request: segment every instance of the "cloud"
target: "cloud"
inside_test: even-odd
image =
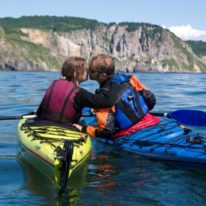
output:
[[[181,26],[174,26],[168,27],[168,29],[179,37],[184,40],[199,40],[206,41],[206,31],[202,30],[195,29],[190,26],[192,25],[183,25]]]

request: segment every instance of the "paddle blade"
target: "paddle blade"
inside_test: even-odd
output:
[[[169,113],[169,117],[174,119],[183,124],[193,126],[206,126],[206,112],[201,111],[197,110],[179,110]]]

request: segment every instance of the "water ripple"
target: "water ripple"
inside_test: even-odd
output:
[[[67,194],[62,197],[56,196],[56,190],[53,184],[37,171],[17,158],[15,158],[18,151],[18,147],[16,135],[16,127],[19,120],[9,121],[0,121],[0,191],[1,195],[0,200],[0,205],[82,205],[86,206],[95,205],[101,206],[110,205],[126,206],[145,205],[150,205],[157,206],[164,205],[168,206],[177,205],[193,205],[197,206],[204,205],[206,200],[205,192],[206,190],[206,181],[205,168],[201,171],[197,171],[193,168],[175,167],[162,162],[148,160],[124,151],[120,151],[112,146],[106,145],[97,139],[92,140],[92,153],[89,161],[76,176],[71,179]],[[179,109],[197,109],[206,111],[206,106],[205,102],[206,96],[205,88],[206,82],[206,74],[161,74],[155,73],[151,74],[143,73],[136,74],[144,83],[147,87],[152,89],[157,98],[156,111],[173,111]],[[34,110],[38,107],[44,93],[49,85],[50,81],[60,76],[60,72],[0,72],[0,116],[4,116],[21,115]],[[93,81],[82,82],[81,86],[93,92],[99,85]],[[196,126],[195,130],[206,133],[205,128],[197,128]]]

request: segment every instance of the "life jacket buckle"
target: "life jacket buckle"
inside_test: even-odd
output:
[[[128,95],[127,99],[129,100],[127,101],[132,101],[130,100],[134,99],[134,95]]]

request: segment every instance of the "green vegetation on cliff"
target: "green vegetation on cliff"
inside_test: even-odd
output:
[[[200,57],[205,56],[206,56],[206,42],[200,41],[196,41],[188,40],[190,41],[186,41],[191,47],[193,51],[196,55]]]
[[[170,68],[176,68],[178,71],[180,69],[175,59],[173,58],[168,58],[170,59],[165,59],[161,61],[161,62],[164,68],[167,64]]]
[[[55,69],[59,69],[60,65],[56,57],[52,55],[50,50],[38,44],[35,44],[31,42],[23,40],[21,36],[25,35],[21,32],[12,30],[14,31],[5,35],[4,34],[5,41],[10,45],[12,49],[8,51],[1,51],[1,58],[5,58],[8,56],[12,56],[20,60],[20,59],[26,62],[33,64],[35,64],[37,67],[43,63],[46,63],[50,69],[54,70]],[[0,35],[1,33],[5,34],[4,33],[0,26]]]
[[[184,63],[183,65],[185,70],[186,69],[192,71],[194,68],[194,64],[197,64],[199,67],[201,71],[205,71],[205,66],[201,61],[197,61],[197,59],[195,59],[193,54],[188,51],[187,48],[184,47],[179,38],[174,35],[172,37],[173,41],[175,44],[176,48],[177,48],[183,53],[184,53],[187,58],[188,64]]]
[[[95,51],[110,54],[119,61],[119,66],[125,69],[125,61],[132,69],[137,62],[142,61],[142,65],[146,65],[145,69],[154,67],[157,71],[164,69],[167,71],[205,71],[205,65],[201,61],[194,53],[200,56],[206,55],[206,43],[202,42],[191,42],[193,41],[184,42],[169,31],[157,25],[153,25],[148,23],[122,22],[118,24],[114,22],[107,24],[102,23],[95,20],[75,17],[37,16],[25,16],[18,18],[0,18],[0,38],[1,42],[0,63],[0,69],[7,65],[20,70],[28,66],[28,69],[43,69],[47,70],[60,68],[60,63],[65,56],[74,54],[81,55],[88,59],[91,52]],[[21,28],[29,28],[27,31]],[[36,29],[34,32],[29,29]],[[191,51],[190,46],[191,46],[194,52]],[[84,29],[88,30],[85,33]]]
[[[4,37],[4,31],[2,27],[0,25],[0,38]]]
[[[66,32],[74,30],[87,29],[89,29],[94,30],[96,27],[99,21],[86,19],[84,18],[70,17],[66,17],[46,16],[22,16],[24,17],[16,18],[0,18],[0,24],[4,29],[7,32],[11,32],[20,28],[34,28],[44,30],[59,31]]]
[[[130,32],[134,31],[140,28],[141,26],[141,28],[144,27],[148,27],[152,28],[151,27],[155,29],[158,29],[159,31],[162,30],[162,26],[161,28],[160,26],[147,23],[143,23],[131,22],[122,22],[117,25],[122,26],[127,26],[127,31]]]

